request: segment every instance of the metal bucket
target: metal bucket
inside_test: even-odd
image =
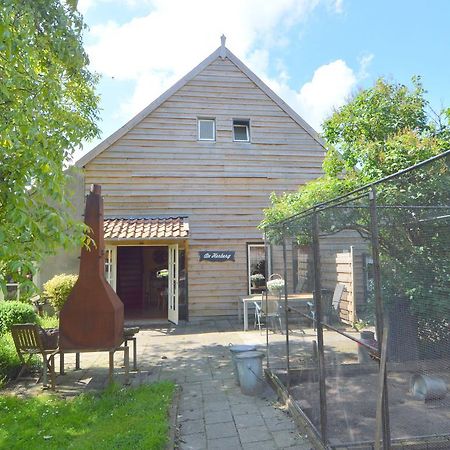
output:
[[[253,345],[232,345],[230,344],[229,348],[232,356],[233,368],[235,377],[235,381],[238,386],[240,385],[238,371],[235,358],[239,354],[245,352],[251,351],[255,351],[257,346]]]
[[[374,332],[365,330],[360,332],[360,340],[365,344],[369,345],[375,349],[377,348],[377,341],[375,340],[375,336]],[[369,350],[365,347],[361,345],[358,345],[358,362],[361,364],[373,363],[374,361],[370,357]]]
[[[447,384],[443,379],[424,375],[419,375],[417,374],[412,376],[411,381],[411,387],[412,393],[416,399],[427,401],[428,400],[435,400],[440,399],[445,397],[447,393]]]
[[[242,393],[246,395],[256,395],[262,392],[264,389],[265,384],[262,366],[262,358],[265,356],[263,352],[257,351],[247,351],[249,352],[244,352],[235,356],[237,366],[239,375],[239,380]]]

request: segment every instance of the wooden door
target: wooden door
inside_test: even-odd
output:
[[[117,260],[117,293],[124,304],[126,311],[143,309],[143,296],[142,251],[142,247],[128,246],[118,247]]]

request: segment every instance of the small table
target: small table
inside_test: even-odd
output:
[[[109,353],[109,381],[111,384],[113,380],[114,368],[114,355],[116,351],[123,351],[124,353],[125,379],[124,383],[127,384],[129,383],[129,347],[124,345],[119,346],[114,348],[90,349],[77,349],[63,350],[59,349],[60,359],[60,374],[63,375],[65,374],[64,365],[64,355],[67,353],[76,353],[76,370],[80,370],[80,353],[101,352],[105,351]]]
[[[239,323],[242,319],[242,310],[243,308],[244,331],[248,331],[248,304],[253,302],[262,300],[262,294],[252,294],[254,295],[241,296],[239,297],[238,306],[238,317]],[[313,300],[313,293],[301,293],[297,294],[288,294],[288,302],[297,302],[306,304],[308,302]],[[280,301],[269,297],[267,301]],[[281,302],[284,302],[284,297],[282,294],[281,298]]]
[[[62,375],[65,373],[64,368],[64,353],[76,353],[75,371],[80,369],[80,353],[85,352],[90,352],[109,351],[109,381],[112,382],[114,369],[114,353],[117,351],[124,351],[125,381],[126,385],[129,381],[129,351],[128,342],[133,341],[133,370],[137,371],[137,361],[136,334],[140,331],[139,327],[133,327],[129,328],[124,328],[123,339],[122,344],[115,348],[111,349],[103,349],[63,350],[59,349],[60,357],[60,374]]]

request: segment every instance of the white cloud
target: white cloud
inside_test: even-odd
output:
[[[289,31],[295,26],[301,25],[321,1],[335,13],[343,13],[343,0],[280,0],[273,2],[254,0],[230,0],[223,2],[204,0],[142,0],[149,5],[149,13],[122,24],[112,21],[91,26],[89,37],[90,44],[87,48],[93,69],[105,76],[134,83],[134,92],[126,103],[121,105],[120,114],[123,120],[129,119],[184,75],[220,44],[219,38],[222,33],[228,36],[227,45],[236,54],[279,95],[291,105],[308,122],[317,130],[333,108],[341,106],[354,88],[358,80],[365,78],[373,55],[367,54],[359,59],[359,72],[355,72],[341,59],[323,65],[316,69],[310,81],[300,87],[292,87],[288,71],[282,61],[270,61],[270,53],[273,47],[289,45]],[[80,6],[86,11],[99,3],[124,3],[117,0],[80,0]],[[278,74],[274,77],[268,77],[269,67],[275,67]],[[137,0],[126,0],[124,4],[133,9]]]
[[[303,85],[298,94],[298,103],[304,117],[314,128],[319,129],[320,125],[325,118],[331,113],[333,109],[343,105],[357,82],[357,78],[353,70],[341,59],[319,67],[315,72],[311,80]]]
[[[367,54],[358,59],[359,67],[354,71],[344,60],[339,59],[320,66],[315,70],[311,80],[302,85],[298,90],[290,86],[291,82],[288,74],[283,65],[279,64],[277,76],[272,78],[263,75],[261,78],[282,98],[295,110],[299,113],[301,117],[317,131],[321,131],[321,125],[326,118],[330,116],[333,110],[345,104],[348,99],[356,88],[358,83],[367,78],[369,65],[374,58],[374,54]]]
[[[360,70],[359,68],[358,78],[362,80],[368,77],[369,73],[368,74],[368,69],[370,65],[374,58],[374,55],[370,53],[371,54],[365,54],[359,58]]]
[[[335,12],[339,14],[343,13],[344,9],[343,0],[334,0],[334,8]]]
[[[275,2],[260,2],[260,0],[230,0],[226,2],[216,2],[208,0],[152,0],[150,12],[145,16],[135,18],[122,25],[112,21],[92,26],[88,38],[92,44],[87,46],[92,68],[105,76],[136,83],[136,89],[128,104],[123,106],[124,117],[135,113],[162,92],[161,87],[168,88],[170,82],[179,79],[192,68],[194,62],[199,62],[221,44],[219,38],[222,33],[228,36],[227,45],[245,61],[252,61],[252,65],[258,73],[260,68],[268,69],[268,49],[287,44],[287,34],[291,26],[304,20],[317,5],[320,0],[279,0]],[[93,7],[92,0],[81,0],[86,8]],[[96,0],[106,2],[115,0]]]

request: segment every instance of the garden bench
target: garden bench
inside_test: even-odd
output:
[[[41,355],[43,360],[43,368],[42,377],[44,387],[47,387],[47,374],[50,370],[51,380],[51,388],[55,390],[55,366],[54,357],[60,351],[56,348],[47,348],[43,339],[43,331],[37,324],[13,324],[11,330],[11,332],[20,361],[22,365],[16,379],[20,379],[26,368],[31,369],[29,362],[34,355]]]

